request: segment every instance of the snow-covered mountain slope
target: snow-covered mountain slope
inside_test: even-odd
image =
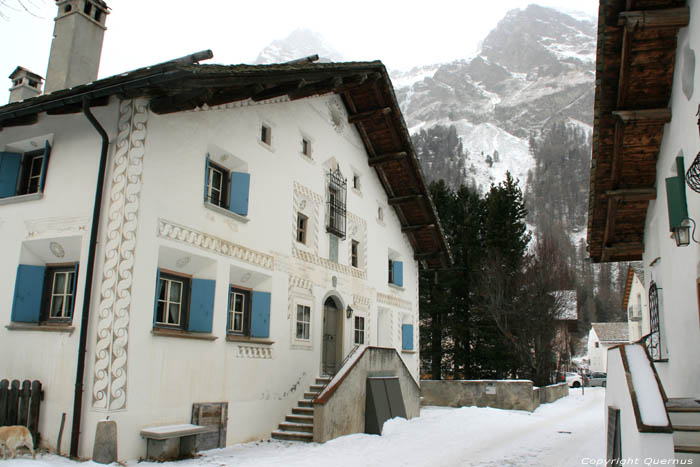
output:
[[[273,41],[260,52],[254,63],[259,64],[281,63],[313,55],[318,53],[321,62],[340,61],[344,60],[342,54],[326,43],[325,39],[319,34],[307,29],[297,29],[288,35],[286,38]]]

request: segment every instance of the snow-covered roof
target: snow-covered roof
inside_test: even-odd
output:
[[[628,326],[628,322],[608,322],[606,323],[590,323],[593,329],[598,337],[600,342],[629,342]]]
[[[577,309],[577,295],[575,290],[561,290],[552,292],[552,295],[557,299],[561,301],[562,308],[560,310],[557,319],[560,320],[578,320]]]

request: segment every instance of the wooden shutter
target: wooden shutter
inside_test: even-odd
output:
[[[402,324],[402,350],[413,350],[413,324]]]
[[[401,327],[401,349],[406,350],[413,350],[413,324],[402,324]]]
[[[215,281],[203,279],[192,279],[191,288],[190,305],[188,325],[188,331],[195,332],[204,332],[208,333],[212,332],[212,325],[214,305]]]
[[[252,294],[251,327],[251,337],[269,338],[270,313],[271,303],[271,294],[268,292],[263,292],[253,291]]]
[[[159,299],[161,289],[159,288],[161,287],[160,282],[160,268],[157,268],[155,293],[154,302],[153,319],[153,323],[154,327],[156,325],[157,315],[158,297]]]
[[[205,161],[205,167],[204,188],[204,201],[206,202],[208,199],[209,174],[210,162],[210,157],[209,153],[207,153]]]
[[[17,272],[12,312],[11,318],[13,322],[27,322],[38,323],[40,319],[42,300],[42,294],[46,268],[42,266],[29,265],[19,264]]]
[[[244,216],[248,215],[249,192],[250,184],[250,173],[231,172],[229,191],[229,210],[237,214]]]
[[[51,147],[47,139],[45,143],[45,148],[42,163],[42,167],[39,188],[39,192],[44,192],[45,180],[47,171],[48,163]]]
[[[14,196],[16,195],[17,185],[22,158],[22,154],[9,152],[0,152],[0,198],[4,198]]]
[[[400,261],[395,261],[393,262],[394,270],[393,276],[394,282],[394,284],[398,286],[403,286],[403,263]]]

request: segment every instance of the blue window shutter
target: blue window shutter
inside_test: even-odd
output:
[[[205,203],[207,201],[208,193],[209,179],[210,157],[209,153],[207,153],[205,163],[205,168],[204,189],[204,199]]]
[[[21,164],[22,154],[9,152],[0,152],[0,198],[4,198],[14,196],[16,195],[19,172]]]
[[[190,304],[188,327],[188,331],[195,332],[204,332],[208,333],[212,332],[212,327],[214,304],[215,281],[203,279],[192,279],[191,287]]]
[[[161,290],[160,277],[160,268],[157,268],[155,293],[154,302],[153,320],[153,324],[155,327],[157,316],[157,311],[158,299],[160,295]]]
[[[42,162],[42,168],[40,180],[39,191],[42,192],[44,191],[45,179],[46,178],[48,162],[51,149],[48,139],[45,143],[45,149]]]
[[[271,303],[271,294],[268,292],[264,292],[252,291],[252,298],[251,325],[251,337],[269,338],[270,313]]]
[[[402,350],[413,350],[413,324],[402,324]]]
[[[40,318],[42,299],[42,292],[45,276],[45,266],[26,265],[20,264],[17,271],[14,296],[11,319],[15,322],[27,322],[38,323]]]
[[[231,172],[231,178],[229,190],[229,210],[239,215],[246,216],[248,213],[249,189],[250,185],[250,173]]]
[[[398,286],[403,286],[403,262],[399,261],[395,261],[393,262],[394,268],[394,284]]]

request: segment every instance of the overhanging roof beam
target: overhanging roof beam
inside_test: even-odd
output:
[[[425,229],[430,229],[435,228],[435,224],[433,223],[425,223],[423,224],[419,224],[402,226],[402,232],[405,233],[413,232]]]
[[[635,189],[626,189],[610,190],[606,192],[607,198],[618,198],[624,201],[644,201],[655,200],[657,197],[656,189],[652,188],[639,188]]]
[[[414,202],[420,201],[423,199],[423,195],[417,194],[412,195],[402,196],[388,198],[388,205],[394,206]]]
[[[391,113],[392,110],[391,107],[382,107],[362,112],[348,116],[348,121],[351,125],[360,121],[372,119],[378,116],[382,116]]]
[[[655,10],[629,11],[621,12],[618,21],[618,25],[633,29],[642,28],[680,28],[689,25],[690,12],[688,7],[682,7],[680,8],[674,8]]]
[[[408,153],[404,151],[382,154],[368,158],[368,162],[369,166],[374,166],[385,163],[394,161],[398,161],[403,159],[407,157]]]
[[[634,123],[653,122],[666,123],[670,122],[672,116],[671,109],[667,108],[659,108],[655,109],[633,110],[616,110],[611,113],[625,124]]]

